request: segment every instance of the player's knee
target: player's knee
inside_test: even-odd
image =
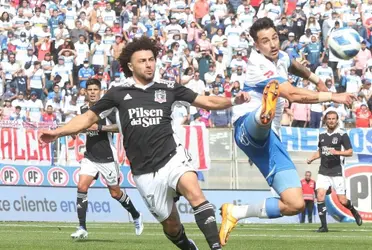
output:
[[[300,199],[302,200],[292,200],[288,202],[284,203],[287,205],[287,211],[291,212],[290,213],[290,214],[295,215],[301,213],[305,210],[305,204],[304,200]]]
[[[120,199],[122,195],[120,190],[116,191],[118,190],[110,190],[111,197],[114,199],[118,200]]]
[[[181,225],[179,221],[170,217],[171,218],[169,218],[162,222],[164,232],[169,235],[172,236],[174,236],[178,234],[181,229]]]
[[[78,192],[88,192],[89,187],[90,186],[84,183],[79,182],[77,186]]]
[[[346,206],[348,203],[348,201],[346,197],[340,196],[342,197],[339,196],[338,198],[340,202],[343,206]]]
[[[297,213],[301,213],[305,211],[305,203],[302,199],[301,201],[295,203],[294,208],[294,209]]]

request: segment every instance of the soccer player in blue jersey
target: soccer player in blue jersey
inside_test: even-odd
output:
[[[272,20],[268,18],[260,18],[251,26],[250,35],[255,42],[255,47],[252,51],[248,62],[245,86],[243,90],[251,95],[251,101],[242,105],[233,108],[235,134],[235,140],[238,146],[257,166],[269,185],[279,194],[281,198],[273,197],[267,198],[259,204],[238,206],[231,204],[225,204],[221,207],[222,223],[219,235],[221,244],[225,245],[230,233],[240,219],[249,217],[270,218],[276,218],[286,215],[290,216],[300,213],[304,208],[304,204],[300,180],[295,167],[279,138],[280,121],[283,112],[285,98],[291,102],[308,103],[319,103],[332,101],[349,105],[353,102],[354,96],[347,93],[336,94],[328,92],[314,92],[306,89],[294,87],[288,80],[288,72],[308,80],[316,85],[319,91],[328,91],[323,82],[315,75],[295,60],[290,58],[285,52],[281,51],[278,33]]]

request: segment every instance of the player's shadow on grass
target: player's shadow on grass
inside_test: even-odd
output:
[[[103,239],[84,239],[82,240],[78,240],[74,241],[77,243],[92,242],[96,242],[107,243],[111,243],[116,242],[118,241]]]

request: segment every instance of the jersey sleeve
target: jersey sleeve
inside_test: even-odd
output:
[[[118,88],[112,88],[93,106],[89,109],[92,111],[98,116],[102,119],[106,118],[112,111],[115,108],[120,104],[115,100],[117,100],[116,96],[118,93],[116,89]]]
[[[109,120],[111,124],[116,124],[116,113],[114,109],[113,110],[112,108],[111,113],[108,114],[106,118],[107,119]]]
[[[352,147],[350,139],[347,133],[344,133],[342,136],[342,145],[346,151],[347,150],[352,149]]]
[[[193,103],[198,95],[197,93],[188,88],[176,83],[174,86],[174,92],[176,101],[185,101],[189,103]]]

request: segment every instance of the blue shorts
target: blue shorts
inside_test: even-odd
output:
[[[274,188],[278,194],[289,188],[301,187],[301,183],[294,164],[285,148],[277,135],[271,130],[266,140],[260,145],[256,144],[249,134],[248,131],[249,127],[247,121],[250,113],[248,113],[241,117],[234,123],[235,131],[235,141],[238,146],[258,168],[266,180],[269,186]],[[286,171],[287,170],[293,170],[291,171]],[[278,174],[283,171],[285,172]]]

